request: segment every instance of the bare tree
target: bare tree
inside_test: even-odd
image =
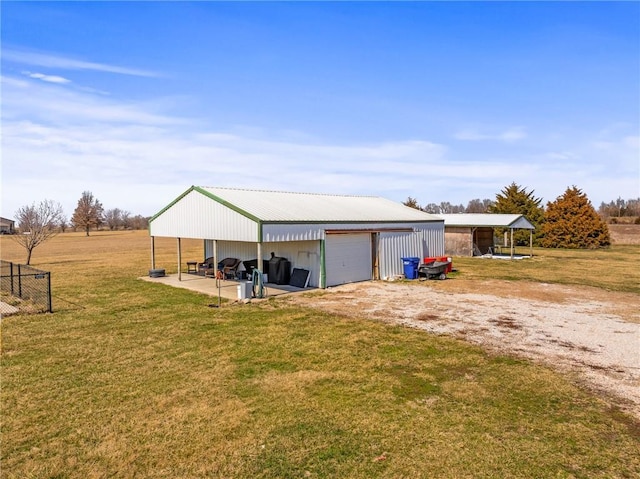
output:
[[[488,199],[481,200],[479,199],[470,200],[465,210],[466,213],[487,213],[489,209],[494,203],[492,200]]]
[[[121,209],[115,208],[107,210],[104,214],[104,218],[106,223],[110,230],[116,230],[122,223],[122,214]]]
[[[101,203],[94,197],[92,193],[88,191],[84,191],[78,203],[71,220],[74,227],[84,228],[87,237],[91,227],[96,227],[102,224],[103,218],[103,208]]]
[[[440,214],[440,206],[434,203],[429,203],[423,207],[423,210],[428,213],[435,214]]]
[[[18,226],[19,234],[11,236],[12,238],[26,249],[27,253],[26,265],[30,265],[33,250],[39,245],[57,234],[59,225],[64,218],[62,206],[58,203],[50,200],[44,200],[37,205],[35,203],[29,206],[24,206],[18,209],[15,215]]]
[[[148,226],[149,218],[141,216],[142,215],[137,215],[129,219],[129,223],[131,228],[135,230],[138,230],[148,228]]]
[[[120,214],[121,220],[121,224],[124,230],[125,229],[130,229],[131,227],[131,214],[130,212],[126,210],[122,210]]]
[[[64,213],[60,219],[59,226],[60,231],[63,233],[64,233],[69,226],[68,220],[65,214],[64,216]]]

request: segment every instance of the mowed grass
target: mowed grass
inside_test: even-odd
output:
[[[534,248],[532,258],[517,260],[489,259],[480,257],[455,257],[453,263],[460,273],[457,279],[501,279],[519,281],[528,281],[588,286],[600,288],[610,291],[640,293],[640,245],[615,245],[608,249],[600,250],[579,250]],[[517,252],[528,255],[530,252],[529,248],[518,248]]]
[[[78,234],[62,234],[35,251],[33,265],[52,271],[55,314],[10,316],[2,319],[2,478],[43,478],[162,477],[166,478],[433,477],[640,477],[640,425],[553,371],[522,360],[488,354],[461,341],[369,321],[348,319],[292,307],[279,300],[209,309],[210,297],[138,280],[149,269],[149,239],[143,232],[95,234],[88,238]],[[176,240],[157,240],[157,266],[176,271]],[[183,241],[183,261],[202,257],[202,242]],[[22,253],[2,237],[2,258],[20,261]]]

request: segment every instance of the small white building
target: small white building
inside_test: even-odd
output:
[[[204,243],[204,258],[212,257],[216,262],[228,257],[248,261],[260,258],[268,262],[272,254],[289,260],[292,267],[310,271],[309,286],[322,288],[342,284],[373,279],[386,279],[403,273],[403,257],[417,257],[440,256],[444,254],[444,221],[438,217],[380,197],[316,194],[193,186],[150,219],[149,228],[152,244],[152,268],[156,268],[152,241],[156,237],[172,237],[178,240],[178,271],[183,271],[180,251],[180,238],[202,239]]]

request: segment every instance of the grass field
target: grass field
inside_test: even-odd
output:
[[[349,319],[286,306],[279,300],[209,309],[210,297],[137,280],[149,270],[149,239],[145,232],[102,232],[88,237],[75,233],[60,235],[34,251],[33,266],[52,271],[55,314],[10,316],[2,319],[2,443],[1,474],[3,478],[45,478],[162,477],[166,478],[431,477],[526,477],[625,478],[640,477],[640,425],[557,373],[522,360],[492,355],[460,341],[369,321]],[[639,292],[620,278],[622,272],[637,284],[639,247],[616,247],[604,253],[545,251],[529,262],[513,262],[510,270],[501,262],[456,258],[457,281],[499,277],[583,284],[611,290]],[[177,269],[175,240],[156,241],[157,264],[171,272]],[[21,262],[25,254],[7,238],[1,238],[2,258]],[[183,260],[202,258],[202,242],[182,241]],[[593,261],[608,267],[591,268]]]

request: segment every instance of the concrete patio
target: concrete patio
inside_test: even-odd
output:
[[[180,281],[177,273],[159,277],[152,277],[146,276],[139,278],[148,282],[164,284],[175,287],[182,288],[216,297],[220,294],[221,297],[232,301],[239,300],[239,296],[238,287],[240,283],[245,283],[248,281],[230,280],[217,280],[214,278],[201,276],[196,274],[182,273]],[[280,285],[269,283],[264,283],[265,299],[276,296],[298,292],[302,292],[316,289],[314,288],[300,288],[288,285]]]

